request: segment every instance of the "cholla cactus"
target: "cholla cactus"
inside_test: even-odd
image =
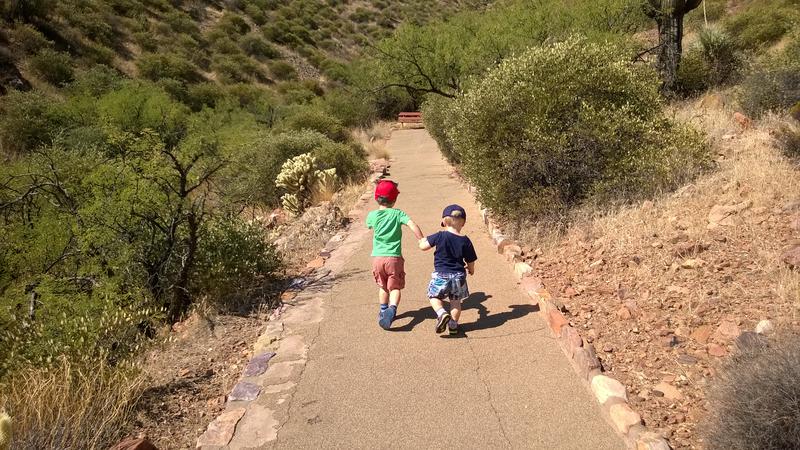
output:
[[[294,216],[298,216],[303,212],[304,208],[303,201],[299,198],[297,194],[284,194],[281,198],[282,206],[290,215]]]
[[[335,192],[338,190],[339,180],[335,168],[325,170],[317,171],[316,175],[317,179],[317,183],[316,187],[319,192]]]
[[[338,179],[335,168],[324,170],[318,170],[316,160],[309,152],[290,159],[284,163],[275,184],[288,192],[281,197],[283,208],[292,215],[296,216],[301,214],[308,205],[315,192],[335,192],[338,186]]]
[[[0,450],[7,450],[10,448],[12,437],[12,420],[10,416],[4,412],[0,412]]]

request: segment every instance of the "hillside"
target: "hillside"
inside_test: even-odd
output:
[[[3,61],[0,77],[0,90],[12,86],[27,87],[29,83],[43,88],[42,81],[58,85],[71,81],[72,72],[101,64],[115,68],[130,77],[140,77],[158,81],[174,90],[185,89],[185,85],[211,81],[270,84],[293,79],[318,79],[323,74],[328,78],[342,77],[341,63],[356,56],[364,45],[386,36],[400,24],[407,22],[421,24],[482,3],[457,1],[425,2],[414,0],[391,1],[345,1],[295,0],[284,2],[265,0],[172,2],[152,0],[144,1],[41,0],[32,2],[6,2],[4,26],[0,30],[0,57]]]

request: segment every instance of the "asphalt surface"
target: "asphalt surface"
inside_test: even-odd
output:
[[[424,130],[397,130],[388,144],[393,160],[390,177],[399,183],[400,195],[396,207],[406,211],[426,235],[438,231],[442,208],[453,202],[465,207],[468,217],[464,232],[471,237],[477,252],[476,274],[468,279],[472,295],[465,303],[461,321],[465,336],[455,338],[434,334],[434,316],[425,295],[432,268],[432,253],[418,251],[413,233],[405,228],[403,242],[407,281],[396,320],[389,332],[377,325],[377,291],[370,270],[371,235],[366,234],[330,291],[323,295],[324,312],[316,334],[309,340],[308,357],[287,407],[287,418],[279,427],[271,448],[478,448],[617,449],[626,447],[602,417],[586,383],[580,381],[528,298],[519,290],[509,264],[493,248],[471,196],[451,173],[432,140]]]

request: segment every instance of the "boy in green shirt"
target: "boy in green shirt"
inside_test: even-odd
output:
[[[405,212],[394,208],[399,192],[396,182],[388,180],[383,180],[378,183],[375,192],[375,199],[379,205],[379,209],[371,211],[366,218],[366,226],[373,231],[372,269],[374,278],[379,287],[378,295],[380,306],[378,321],[381,327],[388,330],[397,312],[397,307],[401,298],[401,291],[405,285],[404,261],[401,249],[402,225],[408,226],[419,240],[424,238],[424,234]]]

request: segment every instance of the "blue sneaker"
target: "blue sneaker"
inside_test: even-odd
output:
[[[394,318],[396,313],[396,308],[390,307],[380,313],[379,318],[379,324],[383,329],[387,330],[389,329]]]

